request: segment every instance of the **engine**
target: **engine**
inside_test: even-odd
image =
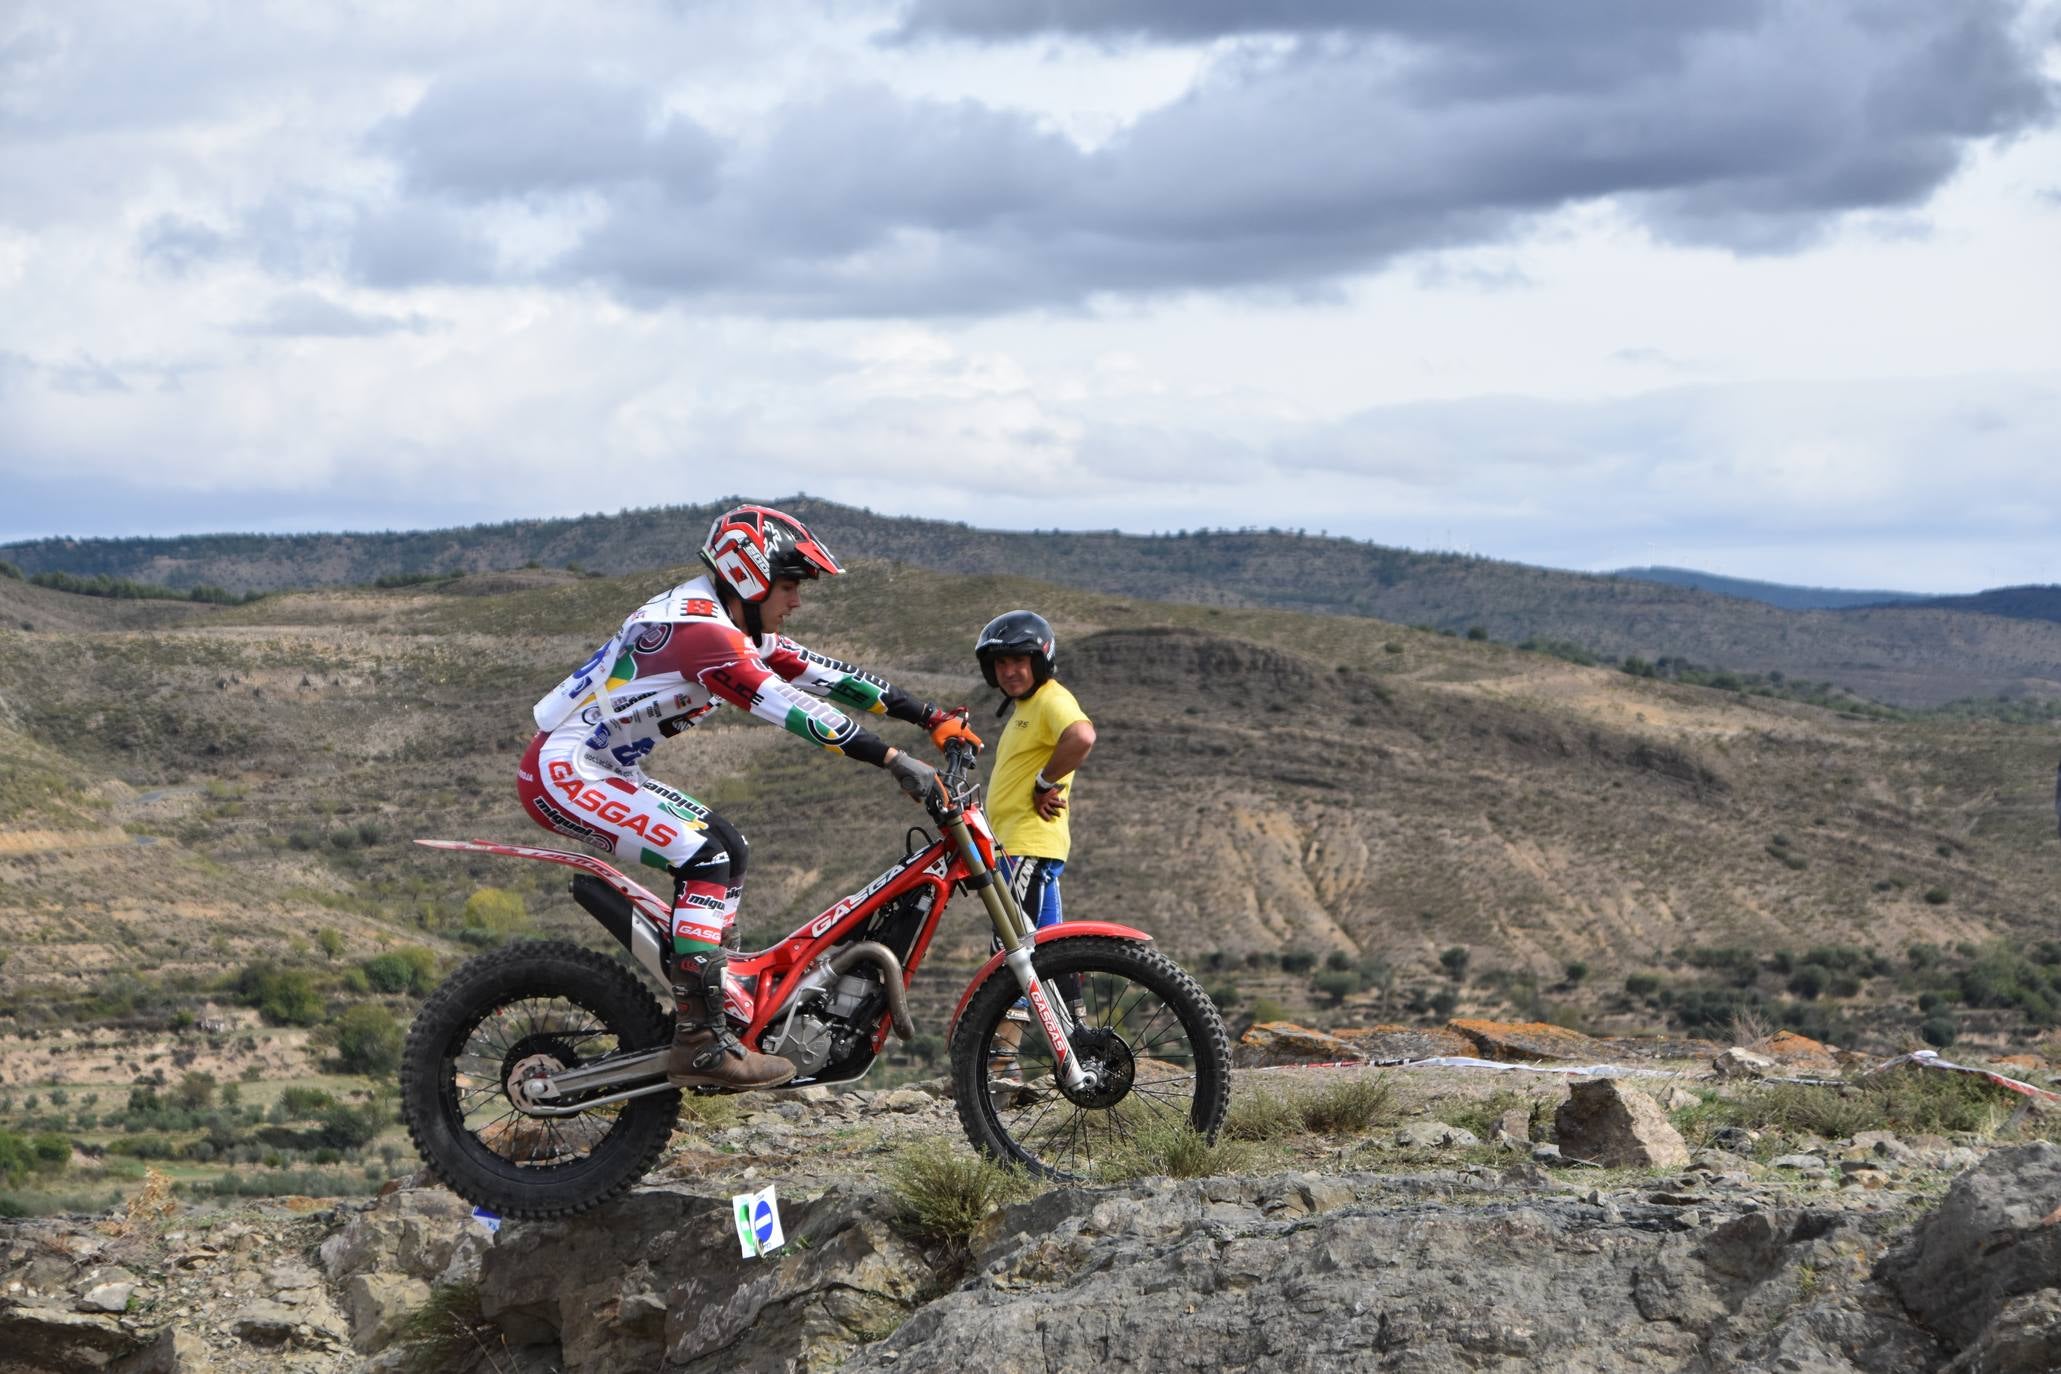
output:
[[[761,1048],[767,1053],[778,1054],[796,1065],[796,1079],[813,1077],[826,1066],[842,1061],[870,1036],[885,1004],[877,980],[855,972],[833,980],[827,987],[805,994],[793,1015],[785,1021],[779,1031],[762,1039]]]

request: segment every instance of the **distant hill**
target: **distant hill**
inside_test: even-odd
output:
[[[1879,1009],[1890,1044],[1912,1033],[1920,987],[1894,985],[1925,953],[2000,940],[2031,950],[2061,927],[2061,849],[2053,840],[2050,732],[2037,726],[1946,718],[1883,720],[1645,677],[1369,619],[1116,596],[1010,576],[954,574],[855,558],[852,575],[814,589],[793,627],[813,648],[866,663],[931,700],[974,703],[979,729],[995,721],[969,652],[977,627],[998,608],[1038,604],[1059,629],[1062,672],[1094,716],[1101,737],[1078,794],[1068,910],[1141,924],[1231,1000],[1314,1002],[1312,981],[1262,957],[1291,951],[1363,972],[1369,986],[1337,1015],[1391,1020],[1448,993],[1485,1012],[1537,1008],[1542,990],[1611,1026],[1730,1017],[1731,972],[1762,957],[1842,971],[1882,954],[1870,996],[1812,987],[1819,1018]],[[570,905],[556,869],[417,849],[415,835],[545,839],[519,812],[513,785],[535,698],[650,590],[685,571],[678,563],[614,579],[539,569],[400,587],[286,594],[235,607],[93,598],[0,582],[0,611],[37,629],[0,625],[0,981],[0,1010],[74,1026],[137,989],[199,999],[223,973],[271,959],[338,981],[357,960],[399,943],[461,951],[469,896],[489,885],[520,895],[543,931],[596,932]],[[754,843],[745,938],[782,933],[879,872],[922,818],[878,771],[809,751],[787,734],[725,712],[659,750],[652,771],[731,815]],[[970,901],[954,909],[934,957],[961,979],[987,951],[986,923]],[[923,983],[920,1023],[941,1030],[957,987],[950,975]],[[1646,970],[1665,975],[1668,1003],[1648,1005],[1625,980]],[[2031,622],[1923,611],[1954,624],[2061,633]],[[1456,946],[1473,959],[1464,983],[1444,960]],[[314,939],[326,927],[346,952],[333,960]],[[916,746],[916,731],[885,721],[883,735]]]
[[[1957,610],[2029,620],[2061,622],[2061,585],[2027,585],[1994,589],[1970,595],[1928,598],[1924,604],[1933,608]]]
[[[1917,604],[1793,611],[1692,587],[1561,571],[1471,556],[1413,551],[1293,530],[1220,530],[1143,536],[1110,531],[998,531],[938,520],[896,517],[796,495],[777,502],[806,519],[843,557],[881,558],[952,574],[1034,576],[1050,583],[1144,599],[1366,617],[1510,643],[1531,643],[1607,662],[1641,658],[1831,683],[1872,699],[1904,706],[1930,706],[1967,698],[2061,697],[2061,624]],[[43,539],[0,547],[0,556],[28,573],[59,572],[189,588],[206,584],[231,592],[358,584],[433,574],[567,566],[613,575],[689,561],[719,505],[711,503],[430,531],[279,536],[225,535],[109,540]]]
[[[1938,605],[1938,599],[1917,593],[1816,588],[1728,577],[1694,570],[1662,566],[1617,569],[1611,576],[1701,590],[1719,595],[1758,602],[1788,610],[1841,609],[1852,607],[1924,602]]]

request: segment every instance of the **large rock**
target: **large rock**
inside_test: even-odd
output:
[[[108,1374],[213,1374],[215,1366],[205,1343],[199,1336],[189,1331],[168,1327],[161,1330],[149,1345],[117,1361],[108,1367]]]
[[[1237,1049],[1238,1063],[1243,1066],[1290,1065],[1296,1064],[1363,1060],[1367,1057],[1360,1048],[1342,1038],[1288,1022],[1268,1022],[1253,1024],[1240,1039]]]
[[[749,1369],[829,1368],[841,1355],[906,1318],[934,1280],[924,1254],[890,1222],[894,1206],[884,1194],[836,1187],[815,1200],[783,1195],[780,1208],[788,1245],[764,1259],[742,1260],[728,1198],[699,1195],[680,1186],[642,1187],[587,1216],[552,1222],[507,1222],[480,1269],[481,1310],[515,1345],[556,1346],[568,1374],[639,1367],[698,1374]]]
[[[1877,1272],[1915,1316],[1960,1351],[1985,1339],[2017,1349],[2046,1340],[2051,1359],[2039,1368],[2061,1369],[2061,1331],[2039,1314],[2043,1308],[2016,1300],[2061,1288],[2061,1146],[2042,1142],[1998,1151],[1955,1180],[1940,1206],[1914,1228],[1908,1240],[1884,1258]],[[1985,1337],[1993,1324],[2007,1321],[2012,1331]]]
[[[1405,1061],[1439,1057],[1476,1056],[1478,1052],[1475,1042],[1447,1028],[1430,1028],[1380,1024],[1373,1027],[1341,1029],[1333,1033],[1368,1058],[1378,1061]]]
[[[1324,1180],[1346,1196],[1316,1213],[1278,1207],[1299,1188],[1289,1179],[1152,1180],[1118,1189],[1061,1189],[1007,1210],[976,1238],[977,1279],[931,1302],[900,1329],[839,1367],[848,1374],[974,1367],[994,1374],[1239,1369],[1286,1374],[1441,1374],[1445,1371],[1582,1371],[1588,1374],[1685,1374],[1689,1371],[1805,1369],[1840,1374],[1926,1368],[1937,1359],[1932,1342],[1895,1312],[1815,1306],[1806,1272],[1852,1270],[1851,1253],[1879,1243],[1861,1229],[1827,1213],[1754,1214],[1699,1235],[1639,1214],[1615,1218],[1567,1198],[1453,1210],[1422,1205],[1408,1177],[1357,1175]]]
[[[471,1205],[440,1186],[402,1188],[384,1195],[320,1245],[319,1257],[331,1281],[341,1283],[356,1275],[378,1271],[394,1272],[430,1283],[462,1282],[477,1279],[480,1257],[492,1242],[492,1233],[473,1215]]]
[[[101,1370],[113,1360],[136,1349],[146,1341],[146,1333],[114,1316],[67,1311],[31,1303],[21,1304],[0,1300],[0,1370],[15,1365],[28,1370]]]
[[[1597,1062],[1609,1056],[1607,1047],[1593,1038],[1550,1023],[1510,1023],[1473,1019],[1458,1019],[1449,1022],[1449,1029],[1469,1039],[1481,1057],[1510,1062],[1538,1060]]]
[[[1651,1098],[1613,1078],[1577,1081],[1555,1115],[1555,1139],[1564,1157],[1615,1167],[1674,1167],[1689,1164],[1690,1154],[1684,1140]]]

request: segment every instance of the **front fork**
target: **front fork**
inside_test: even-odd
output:
[[[978,895],[986,909],[1005,953],[1005,962],[1018,983],[1053,1054],[1058,1081],[1071,1092],[1091,1091],[1099,1085],[1094,1076],[1082,1069],[1071,1047],[1071,1035],[1076,1026],[1071,1012],[1060,999],[1049,996],[1033,965],[1034,932],[1010,891],[986,865],[959,809],[942,817],[941,828],[950,836],[971,873],[964,884]]]

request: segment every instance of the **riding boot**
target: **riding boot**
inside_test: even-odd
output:
[[[784,1058],[762,1054],[746,1048],[730,1030],[725,1017],[724,973],[727,963],[727,952],[718,949],[680,957],[675,967],[676,1035],[667,1063],[667,1080],[675,1086],[712,1086],[741,1090],[778,1086],[794,1076],[795,1066]]]

